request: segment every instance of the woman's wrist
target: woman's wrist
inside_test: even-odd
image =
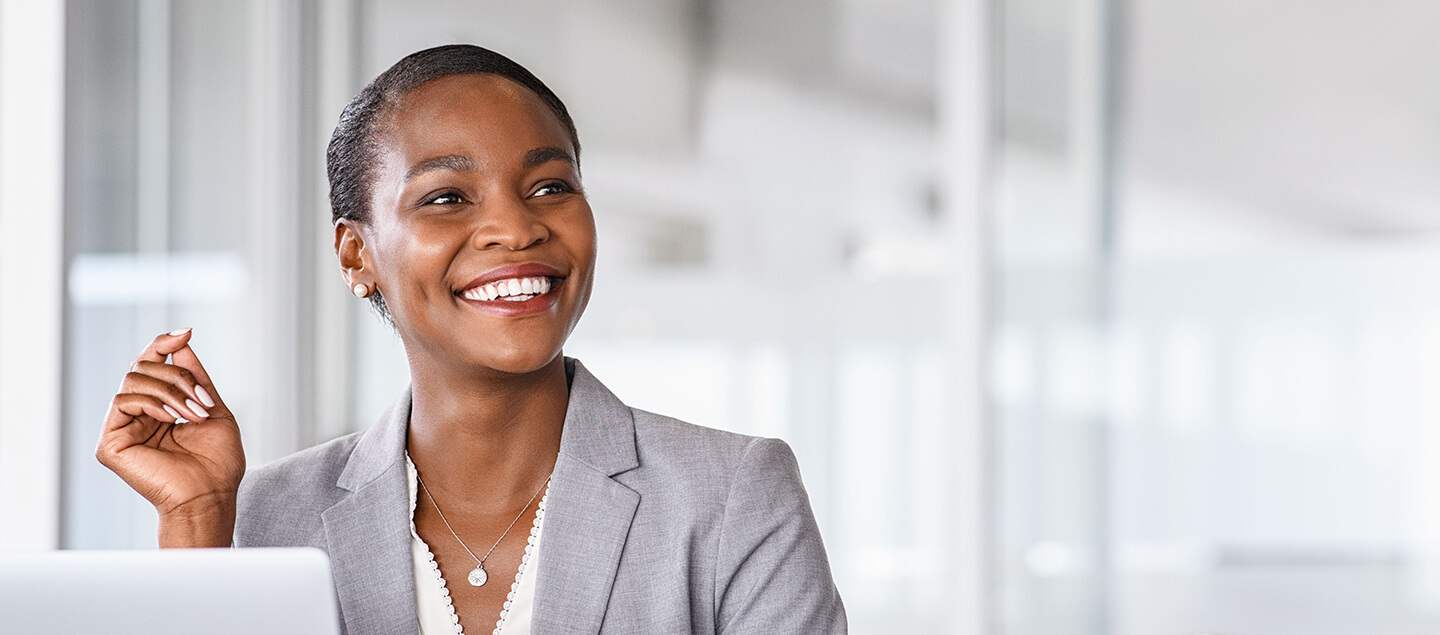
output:
[[[232,545],[236,513],[236,497],[232,494],[216,494],[197,498],[170,509],[159,511],[158,539],[160,548],[185,548],[228,547]]]

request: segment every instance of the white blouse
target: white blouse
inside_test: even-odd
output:
[[[415,530],[414,515],[417,502],[418,474],[407,453],[407,477],[411,510],[411,542],[417,611],[421,635],[464,634],[463,630],[455,613],[448,588],[431,551]],[[522,560],[492,635],[529,635],[535,594],[537,567],[527,565],[538,560],[548,489],[547,484],[545,496],[541,498]]]

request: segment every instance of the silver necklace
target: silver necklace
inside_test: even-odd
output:
[[[476,567],[470,571],[467,577],[468,581],[472,586],[479,587],[484,585],[488,579],[488,575],[483,567],[484,562],[523,515],[550,479],[549,475],[537,488],[529,501],[520,511],[512,522],[496,541],[483,557],[477,557],[460,538],[443,514],[435,500],[416,471],[416,480],[432,504],[442,521],[455,539],[476,561]]]

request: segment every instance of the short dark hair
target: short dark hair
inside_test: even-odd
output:
[[[370,190],[373,183],[373,169],[379,147],[379,124],[384,114],[409,92],[428,82],[452,75],[475,74],[495,75],[517,83],[534,93],[556,116],[566,129],[578,163],[580,146],[575,125],[564,104],[545,84],[524,67],[499,53],[474,45],[454,44],[425,49],[406,56],[378,76],[352,99],[342,113],[329,143],[326,155],[332,222],[337,223],[343,219],[364,223],[370,220]],[[390,315],[378,290],[370,296],[374,308],[388,322]]]

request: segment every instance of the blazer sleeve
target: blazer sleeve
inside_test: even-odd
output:
[[[823,545],[793,453],[782,440],[761,438],[750,441],[743,453],[727,499],[717,555],[716,582],[716,633],[728,635],[759,633],[846,633],[847,625],[843,604],[836,589]]]

